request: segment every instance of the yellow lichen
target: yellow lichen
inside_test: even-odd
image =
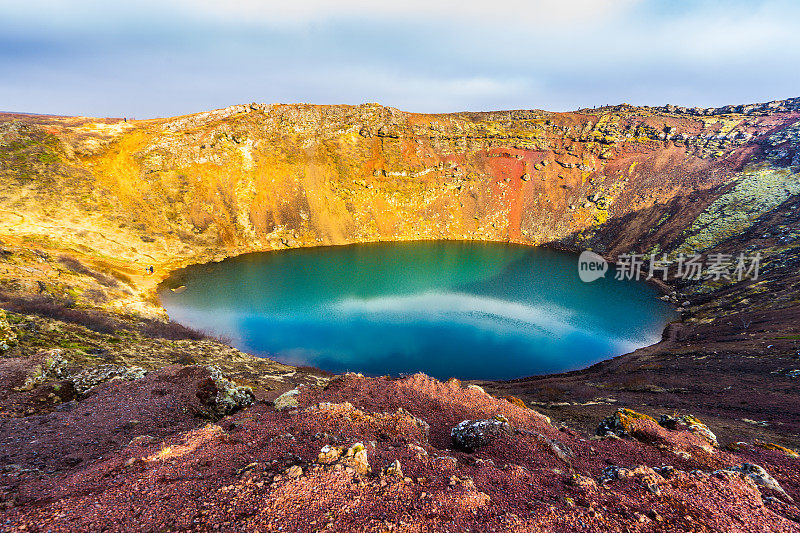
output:
[[[634,421],[641,420],[651,421],[655,424],[657,424],[656,420],[649,416],[626,408],[620,408],[616,414],[620,425],[627,433],[632,433],[632,425]]]
[[[785,454],[790,457],[796,458],[800,457],[800,454],[793,450],[783,446],[774,443],[757,440],[753,443],[757,446],[766,449],[779,451]]]

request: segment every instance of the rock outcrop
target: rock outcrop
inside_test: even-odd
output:
[[[454,427],[451,431],[451,437],[455,447],[464,451],[471,452],[476,450],[480,447],[486,445],[503,436],[513,435],[513,430],[506,419],[501,414],[492,418],[483,420],[464,420]]]

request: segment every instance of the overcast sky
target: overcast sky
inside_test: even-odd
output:
[[[555,0],[336,0],[292,0],[287,2],[242,0],[0,0],[0,110],[94,116],[124,116],[140,118],[177,115],[250,102],[306,102],[323,104],[375,102],[417,112],[530,108],[565,110],[608,104],[711,106],[766,101],[800,95],[800,2],[793,0]]]

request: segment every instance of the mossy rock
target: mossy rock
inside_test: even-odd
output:
[[[509,402],[519,407],[528,409],[527,408],[527,406],[523,400],[515,396],[507,396],[505,399]]]
[[[46,356],[42,363],[33,368],[22,387],[23,390],[31,390],[43,383],[49,380],[61,380],[67,378],[67,369],[68,361],[62,357],[60,349],[52,349]]]
[[[597,429],[597,434],[603,436],[611,433],[620,437],[633,437],[633,426],[634,422],[643,420],[652,422],[653,424],[657,424],[656,420],[648,415],[644,414],[625,408],[620,408],[612,415],[602,420]]]
[[[235,412],[242,408],[253,404],[255,397],[251,387],[237,384],[226,377],[218,366],[214,365],[206,366],[217,389],[217,392],[214,403],[214,410],[218,416],[224,416]]]
[[[17,344],[18,338],[16,333],[12,327],[4,310],[0,309],[0,354],[8,350]]]
[[[680,416],[662,415],[659,420],[659,425],[671,430],[687,430],[704,440],[716,448],[719,447],[718,441],[716,436],[708,427],[708,426],[695,416],[690,414]]]

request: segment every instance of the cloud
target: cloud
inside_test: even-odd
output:
[[[493,298],[457,293],[443,293],[432,292],[409,296],[384,296],[366,299],[348,299],[340,301],[330,307],[330,311],[350,317],[357,315],[371,316],[381,320],[407,320],[410,315],[417,320],[448,321],[479,325],[485,329],[508,330],[527,329],[532,328],[544,334],[556,336],[563,336],[578,330],[573,324],[575,317],[571,311],[554,305],[545,306],[531,305]]]
[[[487,106],[501,99],[512,97],[528,97],[537,90],[535,80],[514,74],[511,78],[500,75],[495,77],[478,75],[461,77],[447,73],[422,72],[406,67],[391,69],[376,65],[366,65],[329,66],[321,65],[311,80],[305,80],[304,88],[310,94],[329,94],[329,101],[347,103],[359,103],[376,100],[390,106],[422,112],[461,111],[471,109],[477,101]],[[290,86],[303,81],[304,69],[291,74],[294,79],[285,80]]]
[[[365,0],[296,0],[291,2],[255,0],[232,0],[225,2],[214,0],[179,0],[178,4],[188,12],[208,18],[245,21],[270,25],[293,23],[306,23],[328,19],[354,18],[368,19],[400,17],[418,19],[429,17],[439,17],[439,23],[446,24],[452,20],[469,20],[484,23],[488,21],[503,21],[513,24],[521,19],[543,24],[555,23],[568,24],[592,22],[611,17],[637,4],[641,0],[563,0],[556,2],[549,0],[496,0],[492,2],[468,0],[405,0],[400,2]]]
[[[496,0],[492,2],[415,0],[401,2],[297,0],[290,2],[243,0],[143,0],[136,2],[31,0],[0,5],[0,70],[7,74],[0,85],[0,101],[5,109],[104,115],[166,116],[247,101],[337,103],[379,102],[411,111],[440,112],[469,109],[536,108],[559,110],[626,101],[635,104],[720,105],[795,96],[800,86],[800,70],[793,68],[800,58],[800,3],[787,0],[675,0],[668,2],[653,0]]]

